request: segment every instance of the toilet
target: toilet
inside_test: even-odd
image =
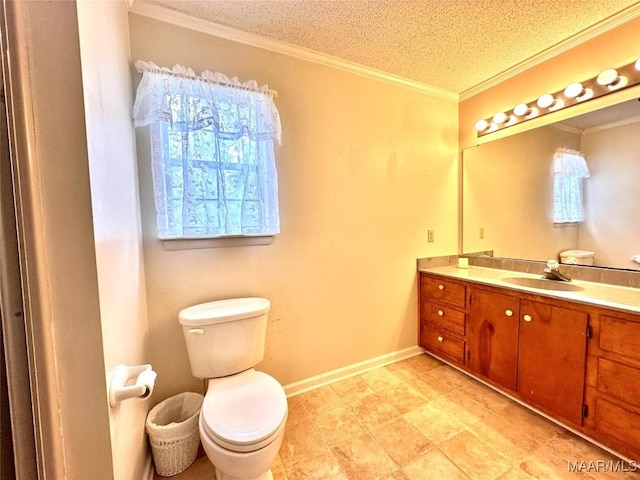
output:
[[[217,480],[262,480],[273,479],[270,468],[278,453],[283,439],[288,410],[286,396],[283,388],[274,378],[263,372],[256,371],[253,367],[263,359],[270,302],[263,298],[238,298],[205,303],[185,308],[179,312],[179,319],[186,343],[192,374],[198,378],[207,379],[207,388],[199,418],[199,429],[201,441],[206,455],[214,466]]]

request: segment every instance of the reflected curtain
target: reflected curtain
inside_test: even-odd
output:
[[[554,152],[553,163],[553,223],[567,223],[580,222],[584,221],[583,179],[589,177],[590,175],[584,154],[578,151],[564,148],[559,148]]]

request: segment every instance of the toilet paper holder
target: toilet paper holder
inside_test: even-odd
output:
[[[109,388],[109,406],[114,407],[121,401],[132,398],[140,398],[144,399],[149,397],[153,391],[157,374],[152,369],[150,364],[130,366],[120,364],[116,366],[112,373]]]

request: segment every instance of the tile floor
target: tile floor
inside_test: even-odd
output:
[[[289,398],[289,416],[284,440],[278,457],[272,469],[275,480],[458,480],[605,479],[640,479],[640,473],[569,471],[569,462],[618,461],[613,456],[428,355],[420,355]],[[214,478],[213,466],[202,456],[186,471],[172,478],[176,480],[210,480]]]

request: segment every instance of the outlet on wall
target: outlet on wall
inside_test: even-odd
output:
[[[428,242],[434,242],[434,230],[429,229],[427,233],[428,233]]]

